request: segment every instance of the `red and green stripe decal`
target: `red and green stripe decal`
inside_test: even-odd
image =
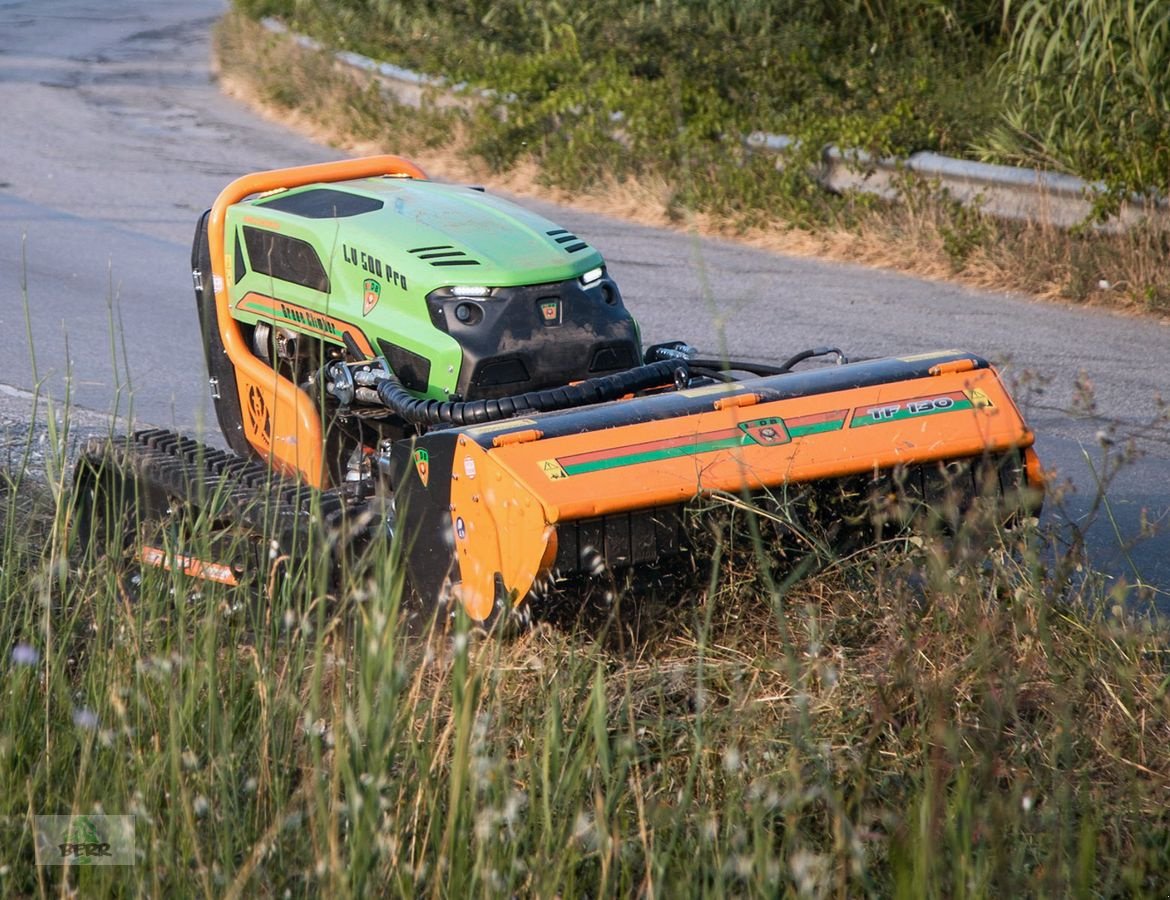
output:
[[[329,316],[311,309],[251,292],[236,302],[236,308],[268,318],[284,320],[302,332],[314,335],[339,343],[343,341],[343,335],[347,330],[358,344],[359,348],[373,357],[373,351],[368,339],[361,329],[349,322]]]
[[[803,437],[842,429],[851,411],[842,409],[786,419],[771,417],[744,422],[735,427],[692,435],[679,436],[567,456],[545,462],[559,466],[559,477],[563,477],[707,453],[755,444],[762,446],[779,446]],[[957,391],[853,409],[850,428],[882,424],[930,415],[974,409],[976,404],[963,392]]]
[[[846,409],[783,420],[773,417],[744,422],[735,427],[697,434],[662,439],[563,457],[556,460],[566,475],[574,475],[706,453],[748,445],[775,446],[789,443],[792,439],[822,432],[842,429],[847,413]]]

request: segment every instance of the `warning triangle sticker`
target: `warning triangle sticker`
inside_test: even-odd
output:
[[[987,394],[979,388],[972,388],[966,392],[972,404],[976,408],[994,408],[994,404]]]

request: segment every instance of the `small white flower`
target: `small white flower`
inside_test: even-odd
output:
[[[209,809],[209,802],[205,796],[201,795],[197,795],[194,799],[192,805],[195,816],[201,818],[206,815]]]
[[[11,655],[11,661],[13,665],[24,666],[35,666],[39,661],[39,653],[36,648],[28,644],[22,643],[18,643],[12,648]]]
[[[474,832],[477,839],[482,842],[487,842],[495,832],[498,819],[498,815],[495,810],[488,808],[484,808],[476,817],[474,825]]]
[[[97,727],[99,720],[97,714],[93,711],[85,707],[74,709],[72,719],[75,726],[88,730],[92,730]]]
[[[826,861],[824,857],[803,849],[798,849],[789,857],[789,867],[793,878],[797,885],[799,894],[803,896],[811,896],[818,892],[818,888],[826,873]]]
[[[583,810],[578,813],[574,823],[573,839],[583,846],[590,849],[596,845],[596,833],[592,817],[590,814]]]
[[[327,722],[324,717],[320,717],[313,721],[309,721],[307,714],[304,719],[304,726],[306,733],[312,736],[319,737],[323,736],[326,732],[328,728]]]
[[[528,800],[527,795],[517,791],[511,791],[507,797],[502,814],[502,818],[506,825],[512,827],[517,821],[520,814],[527,805]]]

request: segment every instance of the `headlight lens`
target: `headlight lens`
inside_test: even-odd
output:
[[[485,286],[453,286],[448,289],[453,296],[466,298],[485,299],[492,295],[493,289]]]

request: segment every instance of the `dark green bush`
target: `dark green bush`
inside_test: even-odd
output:
[[[994,153],[1026,164],[1061,168],[1092,180],[1103,180],[1119,200],[1121,194],[1157,188],[1164,193],[1170,182],[1170,6],[1163,0],[1027,0],[1019,5],[1010,45],[998,68],[1005,92],[1005,124],[992,132],[988,144]]]
[[[836,214],[832,201],[817,195],[807,172],[825,143],[896,156],[923,149],[1064,169],[1111,187],[1115,196],[1170,184],[1170,143],[1164,138],[1170,115],[1170,10],[1164,0],[831,0],[780,0],[551,3],[534,0],[476,0],[460,3],[405,0],[237,0],[236,7],[251,16],[276,15],[330,44],[495,90],[495,106],[475,123],[476,150],[499,167],[531,154],[551,181],[577,187],[607,173],[654,172],[681,186],[679,200],[716,210],[769,208],[790,216]],[[746,176],[739,143],[743,134],[758,130],[787,134],[799,140],[791,165],[802,173],[765,177],[750,164]]]

